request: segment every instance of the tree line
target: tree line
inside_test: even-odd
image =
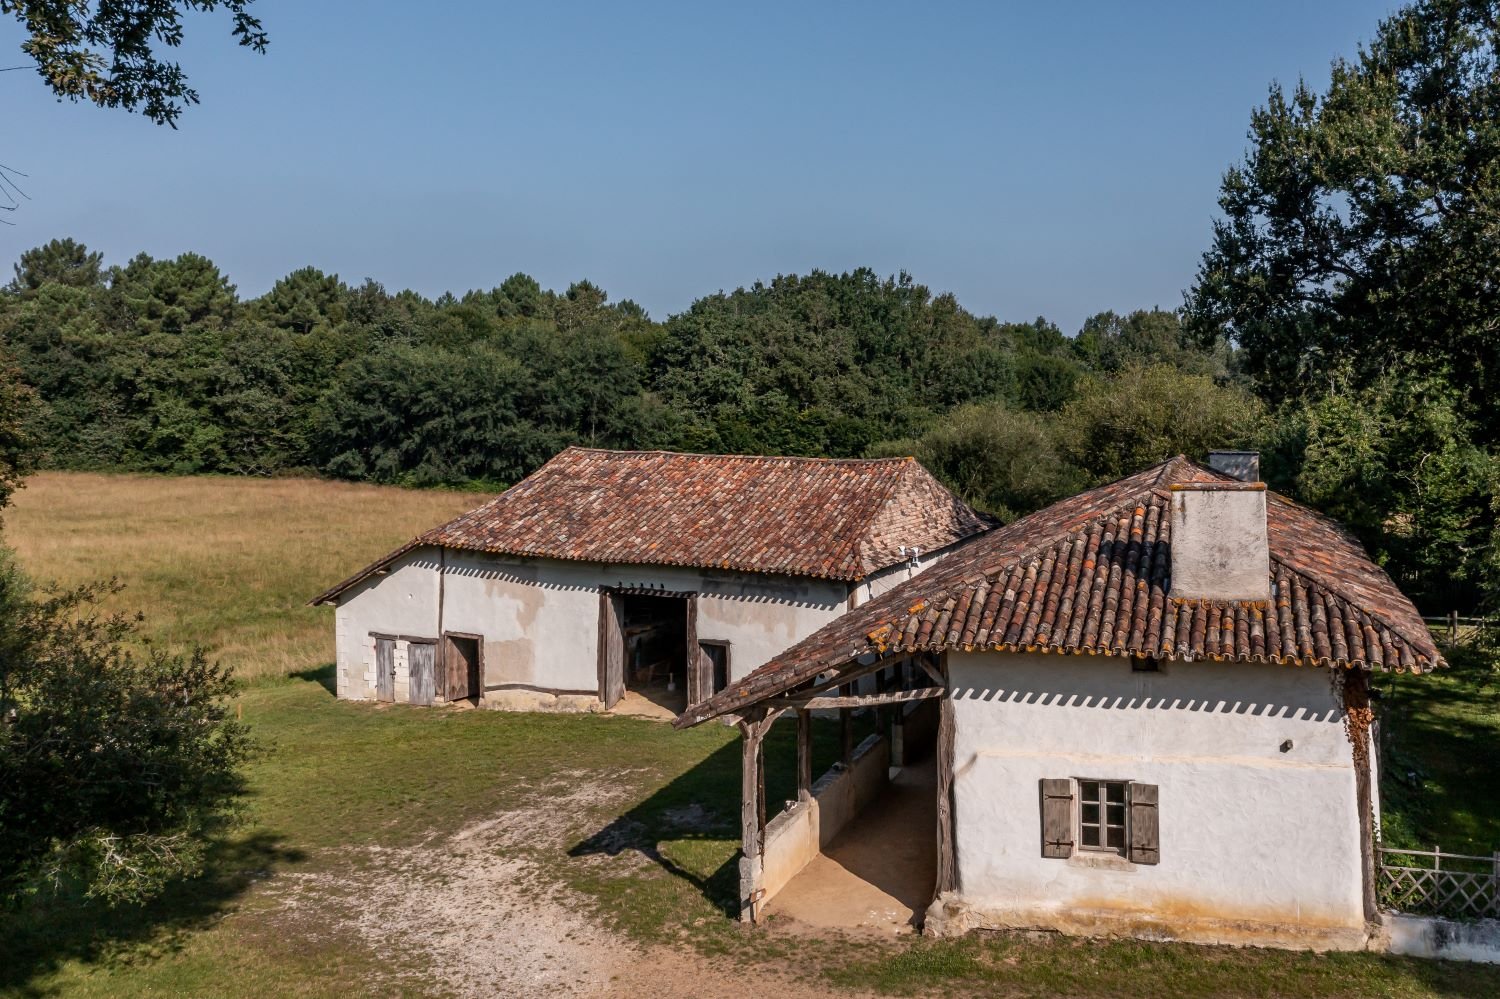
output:
[[[1063,414],[1080,398],[1132,366],[1161,365],[1237,400],[1228,349],[1189,344],[1175,314],[1159,311],[1094,316],[1075,338],[1043,319],[1013,324],[969,313],[950,295],[935,295],[906,275],[882,280],[871,271],[793,276],[699,299],[682,313],[658,323],[631,301],[615,302],[587,280],[555,293],[520,273],[493,288],[429,299],[408,290],[392,294],[371,280],[355,287],[311,267],[293,271],[258,298],[241,299],[227,276],[200,254],[157,260],[143,254],[117,267],[73,240],[57,240],[22,255],[0,300],[0,341],[39,402],[30,424],[44,463],[52,467],[266,475],[304,473],[416,486],[513,484],[566,445],[856,457],[922,438],[958,407],[978,404],[1031,414]],[[1009,511],[1025,501],[1002,493],[978,499]]]
[[[1453,545],[1486,543],[1474,520],[1496,496],[1492,455],[1474,436],[1457,387],[1428,373],[1421,395],[1403,389],[1416,375],[1390,369],[1363,383],[1343,368],[1307,376],[1293,395],[1264,380],[1262,355],[1202,326],[1192,309],[1100,313],[1071,335],[1042,318],[1014,323],[977,315],[905,275],[883,278],[868,270],[788,276],[704,297],[662,322],[585,280],[557,293],[518,273],[492,288],[430,299],[368,281],[354,286],[311,267],[291,272],[258,298],[241,298],[226,274],[200,254],[158,260],[143,254],[114,267],[74,240],[62,239],[23,253],[0,299],[0,343],[33,399],[24,432],[45,467],[253,475],[306,474],[417,486],[503,487],[519,480],[567,445],[851,457],[913,453],[969,502],[1007,519],[1179,452],[1201,458],[1212,448],[1260,448],[1273,482],[1350,522],[1421,598],[1472,607],[1488,582],[1488,562],[1454,571]],[[1400,463],[1415,452],[1432,453],[1413,469]]]

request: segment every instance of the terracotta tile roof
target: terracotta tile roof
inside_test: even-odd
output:
[[[794,688],[825,670],[867,655],[958,649],[1118,655],[1288,663],[1425,672],[1443,662],[1415,607],[1342,527],[1311,510],[1268,491],[1267,520],[1273,599],[1269,602],[1203,602],[1172,599],[1170,572],[1170,498],[1172,485],[1227,479],[1180,456],[1145,471],[1070,498],[993,531],[873,601],[841,617],[679,719],[679,724],[692,724]]]
[[[569,447],[519,484],[482,506],[416,538],[400,551],[422,544],[506,554],[618,564],[663,564],[855,581],[903,560],[901,545],[932,552],[990,528],[991,522],[954,497],[912,458],[853,460],[613,451]],[[380,567],[397,552],[314,599],[321,603]]]

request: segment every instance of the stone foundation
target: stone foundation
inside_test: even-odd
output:
[[[960,936],[974,930],[1035,930],[1059,932],[1067,935],[1106,938],[1128,938],[1216,945],[1268,947],[1281,949],[1323,951],[1353,951],[1371,949],[1371,934],[1363,927],[1285,923],[1216,917],[1204,914],[1179,918],[1147,911],[1067,909],[1009,909],[979,905],[954,893],[945,893],[933,902],[925,915],[923,933],[930,936]]]
[[[485,693],[480,705],[486,708],[506,711],[560,713],[600,713],[605,710],[602,701],[596,696],[584,694],[563,694],[518,688],[490,691]]]

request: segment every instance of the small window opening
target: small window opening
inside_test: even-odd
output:
[[[1126,782],[1079,779],[1078,783],[1080,810],[1080,845],[1086,849],[1109,851],[1124,855],[1126,848]]]
[[[708,694],[717,693],[729,685],[729,644],[725,642],[701,640],[699,645],[710,664],[710,677],[711,689]]]

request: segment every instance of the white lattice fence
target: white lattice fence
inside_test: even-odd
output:
[[[1431,851],[1380,849],[1379,894],[1382,907],[1399,912],[1464,919],[1477,918],[1500,918],[1500,851],[1488,857],[1445,853],[1435,846]]]

